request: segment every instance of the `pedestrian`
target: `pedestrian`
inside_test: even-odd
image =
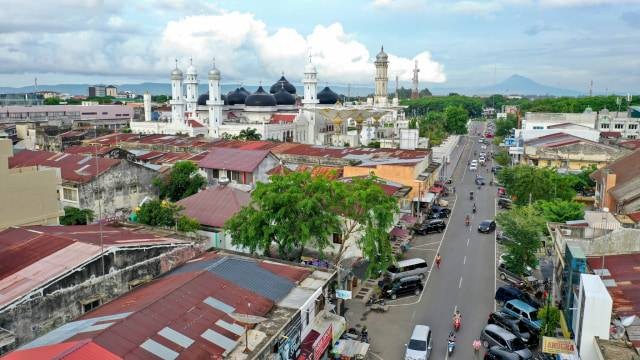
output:
[[[456,190],[455,186],[453,186],[452,189],[453,194],[455,194]]]
[[[440,254],[438,253],[436,256],[435,260],[436,262],[437,269],[439,269],[440,268],[441,258]]]

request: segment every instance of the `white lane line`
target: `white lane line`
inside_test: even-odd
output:
[[[462,282],[462,277],[461,275],[459,282],[459,290],[461,288]]]
[[[466,264],[467,255],[466,257],[466,254],[463,261],[463,265]]]
[[[467,241],[467,247],[468,247],[470,242],[470,238],[468,238]]]
[[[415,309],[412,313],[411,319],[411,323],[412,325],[416,314],[416,313]]]
[[[497,231],[494,231],[494,260],[493,264],[494,270],[494,292],[497,291]],[[497,199],[494,198],[494,219],[497,212]],[[497,300],[494,299],[494,313],[497,309]]]

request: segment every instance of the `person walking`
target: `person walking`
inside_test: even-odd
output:
[[[436,256],[435,260],[436,262],[437,269],[441,268],[440,267],[441,260],[442,260],[440,255],[439,252]]]

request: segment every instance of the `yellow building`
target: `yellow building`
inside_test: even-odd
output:
[[[8,158],[13,155],[11,140],[0,139],[0,205],[0,230],[11,226],[30,225],[59,225],[59,217],[65,214],[58,200],[57,189],[61,182],[60,174],[57,169],[40,169],[36,167],[28,167],[9,169]]]
[[[524,144],[524,153],[522,157],[522,163],[540,167],[551,167],[565,170],[575,172],[587,167],[594,165],[600,168],[622,156],[628,153],[627,150],[585,139],[564,133],[556,133],[528,140]]]

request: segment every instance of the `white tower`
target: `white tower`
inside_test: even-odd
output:
[[[309,55],[309,60],[304,69],[304,77],[303,81],[304,87],[304,97],[302,101],[303,107],[307,115],[308,123],[308,130],[306,143],[315,144],[316,134],[317,134],[316,123],[316,106],[319,102],[317,98],[317,71],[311,60],[311,55]]]
[[[209,112],[209,121],[208,125],[209,129],[209,136],[213,138],[220,138],[219,128],[222,123],[222,111],[224,103],[221,98],[221,91],[220,80],[221,78],[220,71],[216,68],[214,59],[213,67],[208,74],[208,84],[209,98],[207,101]]]
[[[186,86],[186,111],[190,113],[194,117],[195,115],[197,107],[198,89],[197,70],[193,65],[192,59],[190,59],[190,64],[186,72],[186,78],[184,82]]]
[[[151,95],[147,92],[145,92],[143,96],[144,114],[144,121],[151,121]]]
[[[377,54],[375,64],[376,69],[375,86],[375,94],[374,103],[375,105],[384,106],[387,104],[388,81],[388,77],[387,72],[389,63],[388,60],[388,55],[384,52],[384,48],[382,47],[380,52]]]
[[[171,72],[172,94],[172,98],[170,103],[172,110],[172,120],[171,122],[175,125],[180,125],[184,123],[184,118],[185,104],[183,96],[183,75],[182,71],[178,67],[176,58],[176,65],[175,69]]]

